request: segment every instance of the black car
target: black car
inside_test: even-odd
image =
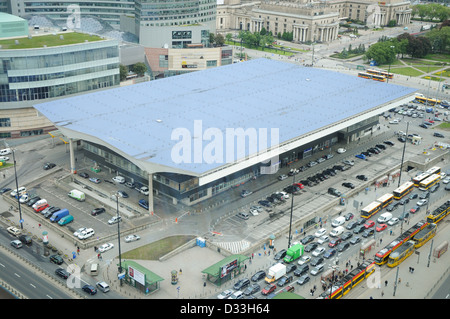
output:
[[[334,188],[331,188],[331,186],[328,190],[328,194],[330,194],[337,197],[339,197],[343,194],[341,192]]]
[[[55,274],[64,279],[68,279],[68,278],[70,275],[70,273],[66,271],[66,270],[62,268],[59,268],[55,270]]]
[[[367,181],[369,179],[364,175],[357,175],[356,178],[363,181]]]
[[[89,178],[89,174],[88,174],[84,172],[80,172],[78,175],[83,178]]]
[[[9,191],[11,191],[11,188],[4,187],[6,188],[2,188],[0,191],[0,194],[3,194]]]
[[[297,268],[298,267],[294,264],[290,264],[286,265],[286,273],[289,273],[295,271]]]
[[[55,167],[57,165],[53,163],[46,163],[43,167],[44,170],[48,170]]]
[[[346,240],[350,239],[353,235],[352,232],[345,232],[341,237],[341,239],[345,241]]]
[[[348,242],[344,242],[342,243],[337,246],[337,250],[340,252],[342,252],[346,250],[350,247],[350,244]]]
[[[416,193],[412,193],[414,194],[410,194],[408,198],[411,200],[418,198],[418,194]]]
[[[407,205],[405,204],[409,203],[409,198],[403,198],[398,202],[400,206],[401,205]]]
[[[276,254],[275,253],[274,259],[277,260],[283,259],[286,255],[286,251],[287,253],[286,249],[283,249],[280,251]]]
[[[343,185],[342,186],[353,189],[355,188],[355,185],[349,182],[345,182],[341,184]]]
[[[386,148],[387,147],[382,144],[376,144],[376,147],[382,150],[385,150]]]
[[[371,229],[367,229],[363,232],[362,236],[365,238],[372,236],[374,234],[374,230],[373,228]]]
[[[390,146],[394,146],[394,143],[390,141],[384,141],[383,143]]]
[[[20,235],[18,238],[23,244],[30,245],[32,244],[32,240],[31,236],[27,235]]]
[[[405,141],[407,140],[403,137],[398,137],[398,141],[402,142],[403,143],[407,142]]]
[[[433,135],[433,136],[441,138],[444,138],[444,135],[438,132],[435,132]]]
[[[90,294],[91,295],[95,295],[97,293],[97,289],[94,286],[90,285],[84,285],[82,288],[82,290]]]
[[[286,276],[282,276],[279,280],[278,279],[277,286],[282,287],[287,284],[293,281],[293,276],[289,276],[285,275]]]
[[[397,208],[397,205],[393,204],[391,204],[387,206],[386,210],[389,212],[391,212]]]
[[[305,236],[302,240],[301,238],[301,242],[304,246],[305,245],[309,243],[314,240],[315,237],[312,235],[309,235]]]
[[[265,278],[266,274],[266,272],[262,270],[260,270],[251,277],[251,281],[256,282],[264,278]]]
[[[243,292],[244,295],[248,296],[256,293],[260,291],[261,289],[259,284],[254,283],[247,287]]]
[[[48,210],[43,214],[44,218],[49,218],[56,212],[60,210],[60,209],[61,208],[57,207],[52,206],[52,208]]]
[[[333,169],[339,171],[344,171],[344,166],[340,165],[335,165],[334,164]]]
[[[312,242],[308,244],[304,247],[304,251],[306,252],[310,252],[317,248],[318,247],[318,243],[314,242]]]
[[[250,280],[246,278],[242,279],[241,279],[234,284],[233,289],[236,290],[243,290],[241,289],[245,288],[250,285]]]
[[[362,232],[366,229],[364,225],[358,225],[353,231],[354,234],[358,234]]]
[[[299,265],[297,269],[294,271],[294,275],[297,276],[302,276],[304,274],[308,273],[309,269],[309,265],[307,264],[301,264],[303,265]]]
[[[323,257],[315,257],[311,259],[310,264],[314,267],[320,264],[324,263],[324,261]]]
[[[95,208],[91,211],[91,215],[93,216],[96,216],[106,211],[105,208]]]
[[[428,126],[422,123],[423,124],[419,124],[419,128],[420,127],[427,129],[428,129]]]
[[[260,206],[268,207],[268,208],[272,207],[271,203],[268,201],[264,200],[260,200],[259,202],[258,200],[258,204],[262,205]]]
[[[50,262],[54,263],[58,265],[61,265],[64,261],[62,257],[58,255],[53,255],[49,257],[50,261]]]
[[[348,213],[344,216],[346,221],[353,219],[354,216],[353,213]]]
[[[35,204],[35,203],[41,199],[38,195],[37,197],[30,199],[27,203],[28,206],[30,207]]]
[[[356,223],[357,221],[358,225],[362,225],[365,224],[366,220],[366,219],[361,217],[357,219],[356,218]]]

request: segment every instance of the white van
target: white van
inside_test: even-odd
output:
[[[90,274],[94,276],[98,275],[98,264],[96,263],[94,263],[91,265]]]
[[[115,182],[117,182],[121,184],[125,183],[125,178],[122,176],[116,176],[111,179]]]
[[[343,232],[344,234],[345,228],[342,226],[338,226],[335,228],[331,231],[330,231],[329,235],[332,237],[337,237],[341,235]]]
[[[381,223],[385,223],[389,221],[392,217],[393,215],[390,213],[386,212],[386,213],[381,214],[379,218],[378,217],[377,222],[381,224]]]
[[[19,187],[18,190],[16,189],[12,191],[11,191],[10,195],[11,197],[15,197],[18,193],[19,195],[19,197],[25,193],[26,193],[27,190],[26,187]]]
[[[12,152],[10,148],[8,148],[0,150],[0,155],[2,156],[11,154]]]
[[[332,221],[332,227],[336,227],[340,226],[344,224],[346,220],[345,221],[345,217],[341,216],[337,218]]]

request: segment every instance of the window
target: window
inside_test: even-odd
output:
[[[0,127],[9,127],[11,126],[11,122],[10,118],[0,118]]]
[[[217,60],[209,60],[211,61],[207,61],[207,67],[216,67],[217,65]]]

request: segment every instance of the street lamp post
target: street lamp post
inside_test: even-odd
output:
[[[406,134],[406,136],[403,148],[402,155],[400,170],[399,180],[398,183],[398,187],[400,187],[401,179],[402,172],[404,159],[405,151],[407,140],[408,135],[409,121],[407,121]]]
[[[121,254],[120,235],[120,224],[119,205],[119,199],[118,201],[119,196],[118,193],[115,194],[116,198],[116,204],[118,223],[117,221],[118,239],[119,258],[119,265],[118,270],[120,275],[121,274],[123,270],[121,262]],[[120,279],[120,284],[122,287],[122,279]]]
[[[20,198],[18,191],[19,190],[17,173],[16,166],[15,151],[16,150],[12,149],[13,160],[14,164],[14,168],[15,178],[16,187],[17,195],[16,193],[18,205],[19,215],[20,221],[19,219],[21,229],[23,229],[22,215],[21,211]]]
[[[292,227],[293,209],[294,198],[294,194],[292,191],[291,196],[291,206],[290,217],[289,230],[288,245],[288,249],[290,248],[291,244],[291,231]],[[292,185],[296,184],[295,183],[295,174],[293,174],[293,181]],[[295,159],[295,156],[294,157]]]
[[[388,73],[390,73],[391,63],[390,59],[389,61],[389,66]],[[386,79],[386,83],[390,82],[389,81],[389,74],[388,77]],[[396,48],[394,46],[390,46],[391,50],[392,49]]]

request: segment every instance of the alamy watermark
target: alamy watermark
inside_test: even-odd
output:
[[[80,29],[81,27],[81,15],[80,6],[75,4],[71,4],[67,6],[67,13],[69,13],[68,18],[67,16],[66,24],[67,28],[72,29]]]
[[[275,173],[278,169],[279,157],[278,159],[279,132],[279,128],[226,128],[224,133],[220,128],[210,127],[203,129],[203,120],[194,120],[192,131],[187,128],[177,128],[172,131],[171,136],[171,141],[179,141],[172,147],[171,154],[171,159],[175,164],[186,163],[203,163],[210,164],[217,163],[221,164],[230,163],[256,156],[255,163],[269,164],[261,167],[261,174],[270,174]],[[269,146],[274,144],[274,148]]]

